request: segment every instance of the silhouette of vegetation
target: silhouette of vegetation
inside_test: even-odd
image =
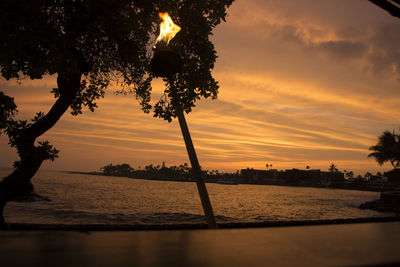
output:
[[[333,163],[329,166],[329,171],[333,173],[334,172],[338,172],[337,166]]]
[[[375,191],[390,191],[400,187],[397,179],[391,179],[391,172],[382,173],[378,171],[375,175],[369,172],[355,177],[353,171],[341,171],[337,168],[333,173],[329,168],[327,173],[319,170],[308,170],[291,169],[278,171],[274,169],[264,170],[257,170],[253,168],[248,168],[231,172],[224,172],[217,170],[202,170],[202,176],[206,182],[212,183],[235,184],[281,185],[288,186],[328,187],[333,188]],[[170,181],[193,181],[192,170],[187,163],[168,167],[163,162],[161,166],[150,164],[142,168],[134,169],[128,164],[109,164],[99,169],[102,172],[78,172],[85,174],[126,177],[140,179],[144,179]]]
[[[47,75],[57,75],[57,87],[51,90],[57,100],[47,113],[40,112],[29,122],[12,119],[13,111],[9,114],[5,108],[1,129],[8,135],[10,145],[16,149],[20,160],[14,164],[15,170],[0,182],[0,224],[4,224],[3,209],[7,202],[19,196],[28,196],[33,194],[33,186],[31,180],[44,160],[54,160],[59,152],[47,141],[37,141],[39,137],[55,125],[69,107],[73,116],[81,114],[84,106],[93,111],[97,108],[96,101],[104,96],[105,89],[109,87],[113,79],[125,87],[123,91],[135,94],[145,112],[149,112],[152,108],[150,104],[151,81],[149,48],[157,31],[154,23],[159,22],[158,12],[163,9],[176,17],[183,29],[173,45],[182,53],[186,71],[177,78],[180,99],[186,112],[190,111],[195,101],[201,97],[217,97],[218,85],[210,73],[216,58],[214,47],[209,38],[212,29],[225,18],[227,8],[234,0],[219,0],[206,2],[198,0],[183,0],[178,2],[170,0],[149,1],[139,0],[104,0],[92,1],[84,0],[72,1],[38,0],[27,1],[17,0],[1,0],[0,5],[0,65],[1,75],[8,80],[25,78],[40,79]],[[169,120],[175,115],[170,103],[161,99],[154,107],[154,115]]]
[[[164,161],[161,166],[151,164],[144,167],[136,170],[128,164],[116,164],[118,165],[109,164],[101,168],[100,167],[101,173],[93,172],[91,174],[99,174],[109,176],[117,176],[133,178],[152,179],[164,180],[179,181],[192,181],[193,177],[192,174],[192,170],[187,163],[180,164],[179,166],[173,166],[167,167]],[[239,175],[239,172],[233,173],[228,173],[220,172],[217,170],[207,171],[209,170],[202,170],[202,176],[210,181],[214,179],[221,178],[227,179]]]
[[[394,133],[396,132],[385,131],[383,134],[378,137],[378,141],[377,145],[371,147],[368,149],[374,151],[367,156],[372,157],[377,161],[379,165],[383,165],[386,162],[390,162],[392,166],[396,169],[400,167],[400,135]]]
[[[345,173],[345,177],[348,179],[350,179],[354,178],[354,174],[353,171],[346,171]]]
[[[128,164],[124,164],[114,165],[110,164],[101,168],[102,171],[104,175],[113,176],[123,176],[130,177],[130,176],[134,171],[134,169]]]
[[[214,1],[189,0],[181,2],[174,7],[168,4],[163,6],[163,10],[167,11],[173,18],[175,23],[181,27],[181,29],[168,45],[173,50],[178,52],[183,64],[182,71],[174,76],[174,80],[176,92],[175,99],[180,104],[179,106],[184,112],[189,113],[195,105],[196,101],[202,97],[216,99],[219,87],[218,83],[213,77],[211,72],[217,57],[213,44],[209,38],[212,34],[212,30],[222,21],[225,21],[226,14],[226,9],[232,4],[233,0],[216,0]],[[177,111],[175,106],[171,101],[174,94],[168,79],[164,77],[165,89],[164,94],[154,106],[154,116],[161,118],[171,122],[173,118],[177,117]],[[142,106],[144,111],[148,112],[148,99],[143,99]]]
[[[370,147],[370,150],[374,151],[367,156],[372,157],[377,161],[380,166],[387,162],[390,162],[394,169],[384,173],[385,177],[387,177],[388,181],[393,184],[398,185],[400,184],[400,135],[396,134],[395,132],[385,131],[382,135],[378,137],[378,141],[377,145]]]
[[[393,184],[398,185],[400,185],[400,169],[394,169],[390,171],[384,173],[384,176],[387,177],[388,181]]]

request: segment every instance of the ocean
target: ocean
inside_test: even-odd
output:
[[[8,223],[59,224],[130,224],[134,225],[145,224],[179,224],[204,223],[203,212],[195,183],[189,182],[171,182],[78,174],[56,171],[40,170],[32,180],[35,187],[36,192],[51,199],[51,201],[21,202],[9,202],[5,209],[5,218]],[[361,203],[379,198],[379,193],[362,191],[319,188],[258,185],[225,185],[207,183],[207,187],[216,218],[217,223],[231,223],[266,222],[313,220],[348,219],[374,217],[387,217],[395,214],[357,209]],[[0,169],[0,177],[7,175],[11,170]]]

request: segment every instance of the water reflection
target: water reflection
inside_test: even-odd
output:
[[[178,182],[166,182],[132,179],[116,177],[108,177],[72,174],[49,171],[40,171],[33,181],[37,192],[52,199],[52,202],[20,203],[9,203],[6,207],[5,214],[7,222],[46,223],[79,224],[107,223],[114,224],[157,224],[180,223],[200,223],[204,222],[200,200],[194,183]],[[389,215],[369,210],[361,210],[357,208],[359,204],[379,197],[379,193],[348,190],[275,186],[207,184],[210,196],[218,222],[256,222],[271,221],[335,219],[387,216]]]

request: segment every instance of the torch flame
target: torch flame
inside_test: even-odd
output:
[[[180,31],[181,27],[180,27],[173,22],[171,18],[167,12],[163,13],[160,12],[159,15],[162,20],[163,20],[160,25],[160,33],[156,41],[156,43],[163,41],[168,45],[168,44],[173,37]]]

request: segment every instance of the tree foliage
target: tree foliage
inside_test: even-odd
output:
[[[0,91],[0,133],[1,135],[1,130],[7,127],[8,123],[17,112],[17,107],[15,103],[13,98],[6,95],[4,93]]]
[[[148,58],[146,46],[153,31],[154,9],[138,1],[118,0],[100,0],[96,1],[84,0],[77,1],[39,0],[26,1],[16,0],[5,0],[0,2],[0,68],[2,76],[7,79],[28,77],[32,79],[40,79],[47,75],[58,74],[57,88],[53,88],[52,92],[57,100],[52,108],[47,114],[40,112],[29,122],[11,120],[2,127],[10,139],[10,145],[16,148],[21,160],[36,158],[54,160],[57,156],[58,151],[47,141],[40,141],[35,145],[36,138],[52,127],[70,106],[72,115],[80,114],[85,105],[91,112],[97,107],[96,100],[104,96],[105,89],[110,85],[111,78],[120,77],[140,87],[148,77],[147,72]]]
[[[378,137],[378,143],[374,146],[372,146],[368,149],[374,151],[367,156],[372,157],[377,161],[379,165],[383,165],[386,162],[390,162],[392,166],[396,169],[400,167],[400,136],[394,132],[386,131]]]
[[[134,171],[134,169],[128,164],[124,164],[126,163],[122,164],[116,164],[118,165],[109,164],[101,168],[101,172],[102,171],[104,175],[113,176],[125,176],[129,177]]]
[[[78,71],[84,74],[79,91],[74,100],[75,104],[72,108],[74,114],[80,113],[82,103],[90,108],[96,107],[94,101],[104,94],[104,90],[109,84],[110,79],[116,75],[120,75],[131,83],[141,85],[146,78],[148,59],[146,47],[154,27],[153,23],[155,17],[153,8],[144,4],[140,5],[140,1],[114,0],[99,0],[95,1],[85,0],[78,1],[36,0],[29,1],[15,0],[3,0],[0,4],[0,65],[2,76],[7,79],[27,76],[33,79],[41,79],[44,75],[58,74],[71,71]],[[56,97],[60,96],[60,88],[52,90]]]
[[[336,172],[338,172],[339,171],[337,167],[333,162],[329,167],[329,171],[333,173]]]
[[[47,75],[57,75],[57,87],[51,90],[57,100],[47,113],[40,112],[30,121],[13,120],[16,109],[9,97],[1,94],[1,130],[8,135],[10,145],[16,148],[21,161],[15,163],[16,170],[0,182],[0,225],[3,221],[2,211],[6,203],[22,192],[27,193],[33,190],[30,180],[39,168],[44,160],[54,160],[59,152],[47,141],[37,141],[39,137],[55,125],[69,107],[73,115],[79,115],[85,106],[92,111],[97,107],[96,101],[105,95],[105,90],[114,82],[125,87],[122,91],[134,93],[145,112],[154,111],[154,116],[161,117],[169,121],[177,114],[170,102],[168,84],[163,98],[152,107],[150,102],[152,89],[151,82],[154,77],[150,71],[151,47],[158,32],[159,17],[158,12],[169,12],[183,28],[170,45],[179,52],[184,62],[184,71],[175,77],[182,109],[188,113],[200,97],[217,97],[218,85],[211,74],[216,58],[216,52],[213,45],[209,39],[212,29],[226,17],[226,10],[233,0],[216,0],[212,1],[192,0],[46,0],[1,0],[0,5],[0,73],[6,79],[40,79]]]
[[[170,45],[182,55],[185,70],[176,77],[179,97],[184,110],[188,113],[200,97],[209,97],[216,98],[218,91],[218,84],[211,74],[216,58],[216,52],[209,38],[212,33],[212,29],[227,17],[226,9],[234,0],[200,1],[187,0],[175,1],[168,0],[158,1],[126,0],[79,0],[75,1],[41,0],[24,1],[20,0],[5,0],[0,2],[0,68],[2,76],[7,79],[28,77],[32,79],[40,79],[46,75],[58,74],[58,84],[63,83],[67,86],[54,88],[52,92],[57,99],[69,93],[72,99],[68,105],[73,115],[81,114],[84,106],[93,111],[97,107],[96,100],[104,96],[105,91],[114,79],[125,88],[121,91],[134,93],[146,113],[154,107],[154,116],[161,117],[169,121],[176,115],[173,106],[170,102],[168,84],[164,96],[152,107],[150,103],[152,74],[149,65],[152,54],[149,49],[157,33],[159,20],[158,14],[160,10],[169,12],[183,28]],[[36,123],[47,116],[40,112],[31,122],[21,121],[8,124],[11,128],[6,131],[9,136],[11,145],[22,151],[18,144],[23,142],[21,133],[26,132]],[[79,81],[72,84],[74,78]]]
[[[182,108],[185,112],[189,113],[195,105],[195,102],[202,97],[207,98],[211,97],[213,99],[217,98],[219,88],[218,83],[213,77],[211,72],[217,57],[213,43],[209,39],[212,34],[212,30],[222,21],[227,17],[226,9],[232,4],[233,0],[218,0],[214,1],[172,1],[176,4],[171,4],[171,1],[165,1],[165,3],[160,3],[159,10],[167,11],[173,18],[175,23],[182,28],[170,43],[169,46],[180,54],[183,62],[183,71],[175,76],[175,84],[177,91],[177,96]],[[144,111],[149,112],[153,107],[154,116],[170,121],[177,115],[174,106],[171,102],[171,97],[170,85],[167,79],[164,79],[166,89],[160,99],[151,107],[149,90],[140,91],[141,95],[139,99]],[[153,35],[158,35],[158,27],[156,27]],[[151,74],[149,78],[153,78]]]

